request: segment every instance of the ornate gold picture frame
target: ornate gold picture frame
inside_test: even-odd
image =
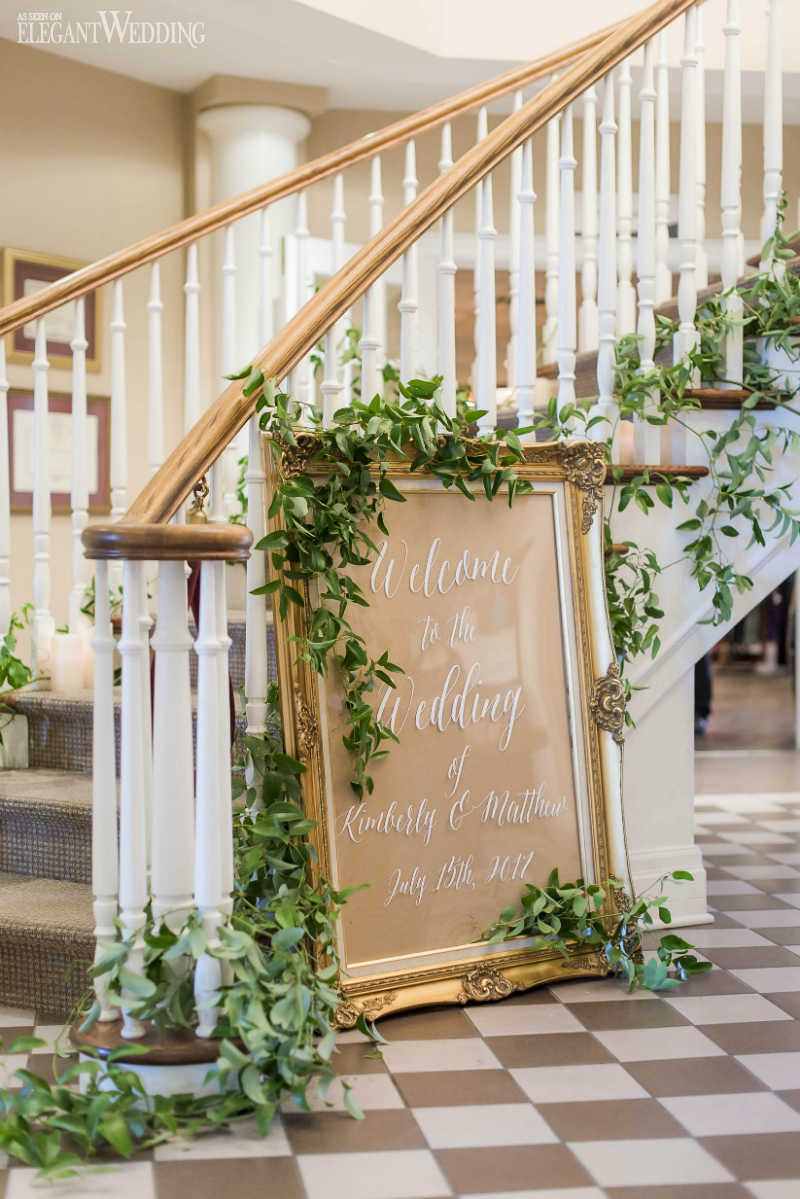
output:
[[[509,507],[501,492],[492,503],[476,492],[475,502],[400,461],[389,472],[407,502],[386,504],[387,537],[376,534],[379,553],[373,562],[354,571],[371,604],[348,614],[376,656],[384,650],[404,669],[395,688],[374,695],[374,706],[400,739],[374,767],[375,792],[360,805],[349,787],[349,755],[342,745],[343,709],[335,679],[321,679],[298,657],[295,640],[306,632],[307,612],[292,605],[285,619],[274,613],[285,749],[306,763],[302,792],[320,872],[337,890],[368,883],[348,900],[339,923],[341,1026],[418,1005],[496,999],[544,982],[607,973],[604,956],[577,946],[567,960],[554,950],[534,951],[525,937],[489,945],[480,935],[530,882],[542,886],[555,865],[564,879],[621,880],[627,890],[606,901],[623,909],[630,889],[621,797],[621,747],[624,722],[623,692],[609,629],[603,565],[602,490],[605,468],[602,444],[575,442],[531,445],[517,473],[533,485]],[[302,450],[283,456],[282,474],[305,468]],[[267,446],[266,470],[274,488],[276,468]]]

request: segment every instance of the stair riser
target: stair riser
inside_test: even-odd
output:
[[[91,879],[91,812],[87,810],[52,808],[43,806],[5,804],[0,801],[0,872],[63,880],[78,883],[89,883]]]
[[[35,929],[10,930],[0,925],[0,1004],[35,1011],[39,1020],[63,1021],[87,995],[90,985],[88,971],[94,955],[94,940],[91,934],[65,933],[58,935]]]

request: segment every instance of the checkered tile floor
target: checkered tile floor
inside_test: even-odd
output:
[[[664,997],[630,996],[614,981],[571,982],[517,997],[498,1005],[427,1011],[396,1017],[381,1026],[390,1043],[379,1059],[357,1032],[343,1035],[339,1062],[368,1118],[357,1124],[340,1110],[282,1114],[265,1142],[248,1129],[162,1147],[146,1158],[54,1188],[51,1195],[152,1199],[418,1199],[463,1195],[473,1199],[597,1199],[601,1196],[798,1199],[800,1184],[800,792],[705,796],[698,799],[698,833],[706,858],[715,922],[689,934],[715,966],[711,973]],[[33,1171],[13,1164],[0,1173],[0,1199],[23,1199],[48,1193],[33,1185]],[[31,1014],[0,1009],[6,1043],[35,1024]],[[5,1060],[6,1073],[22,1065],[48,1069],[47,1053]],[[49,1038],[58,1030],[37,1030]]]

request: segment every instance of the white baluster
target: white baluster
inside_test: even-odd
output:
[[[164,423],[161,313],[163,309],[160,291],[160,268],[157,261],[151,266],[151,288],[147,305],[148,317],[148,398],[147,421],[147,455],[149,477],[153,476],[164,460]]]
[[[597,91],[592,87],[584,94],[583,113],[582,209],[582,242],[583,256],[581,280],[582,284],[582,301],[579,316],[579,346],[582,351],[596,349],[598,342],[597,282],[597,202]]]
[[[208,562],[203,564],[203,569],[210,569],[214,576],[214,607],[218,648],[216,655],[218,695],[218,787],[220,809],[219,844],[223,890],[222,911],[224,916],[230,916],[233,908],[232,894],[234,881],[233,860],[232,798],[231,779],[231,727],[229,669],[229,651],[231,640],[228,634],[225,564],[221,562]]]
[[[438,268],[438,360],[443,379],[440,400],[443,410],[451,417],[456,416],[456,386],[455,287],[456,263],[454,257],[453,232],[453,211],[451,207],[441,217],[441,247]],[[450,122],[442,126],[440,158],[438,165],[440,173],[444,173],[453,165],[452,152],[452,132]]]
[[[546,317],[542,333],[542,358],[545,363],[554,362],[556,357],[556,336],[558,324],[559,244],[559,183],[560,117],[555,117],[547,123],[546,142],[546,227],[545,234],[546,250],[545,307]]]
[[[192,713],[189,656],[192,644],[187,622],[187,587],[184,561],[161,561],[158,568],[158,612],[156,629],[151,641],[155,656],[153,712],[152,783],[152,871],[151,876],[152,910],[156,927],[163,921],[175,932],[180,928],[191,911],[193,900],[194,805],[193,786]]]
[[[110,457],[111,521],[115,522],[121,519],[127,507],[128,453],[125,344],[126,323],[124,317],[123,282],[118,278],[113,284],[111,331],[111,451]],[[111,563],[109,570],[112,583],[116,584],[121,575],[118,563]]]
[[[332,239],[332,274],[337,272],[345,262],[345,237],[346,215],[344,204],[344,179],[341,173],[334,176],[331,217]],[[346,348],[345,341],[347,329],[352,327],[352,312],[348,310],[334,327],[334,345],[337,357],[337,376],[340,369],[339,358]],[[343,386],[342,403],[347,407],[352,401],[352,389],[354,366],[354,360],[348,360],[341,369]]]
[[[696,7],[686,10],[684,29],[684,43],[682,61],[679,209],[679,249],[680,253],[678,299],[679,326],[674,347],[676,361],[686,356],[696,346],[697,334],[694,323],[697,297],[696,274],[696,230],[697,208],[696,174],[697,158],[695,144],[696,130],[695,107],[697,90],[696,85]]]
[[[118,647],[122,663],[121,749],[120,778],[120,863],[119,886],[120,920],[123,938],[134,942],[126,964],[135,973],[141,974],[143,969],[143,948],[141,933],[145,923],[145,907],[147,900],[147,817],[145,797],[148,787],[146,763],[149,756],[145,744],[150,738],[150,729],[144,727],[145,689],[149,690],[149,674],[146,643],[142,635],[140,619],[140,601],[143,578],[143,562],[125,561],[123,571],[123,617],[122,634]],[[135,995],[123,991],[123,1038],[137,1038],[145,1033],[146,1025],[129,1014],[137,1004]]]
[[[375,330],[375,309],[376,303],[372,288],[369,288],[362,297],[362,333],[359,345],[361,356],[361,399],[368,403],[377,393],[382,392],[381,380],[377,362],[378,341]]]
[[[478,233],[480,253],[478,274],[479,282],[478,311],[478,353],[476,387],[476,402],[479,409],[486,410],[486,415],[478,420],[479,433],[489,432],[496,427],[497,398],[496,371],[496,312],[495,289],[495,251],[496,231],[494,227],[493,204],[493,181],[490,173],[482,180],[482,214]]]
[[[618,71],[619,95],[617,161],[618,178],[617,187],[617,239],[618,273],[617,333],[620,338],[633,332],[635,327],[635,291],[632,283],[633,255],[632,242],[633,214],[632,132],[631,109],[632,80],[630,60],[624,60]]]
[[[331,330],[326,333],[324,340],[323,367],[323,376],[320,388],[322,400],[324,427],[330,427],[333,422],[333,416],[337,409],[341,407],[344,388],[344,384],[340,377],[336,349],[335,331]]]
[[[267,347],[274,334],[274,311],[272,265],[272,248],[269,209],[263,208],[259,216],[259,243],[258,247],[259,263],[259,314],[258,323],[260,348]]]
[[[55,625],[50,610],[51,594],[50,545],[51,506],[49,471],[48,363],[45,321],[43,317],[36,321],[34,371],[34,465],[32,522],[34,567],[33,576],[34,611],[32,634],[32,654],[34,674],[46,674],[49,670],[51,648]]]
[[[0,338],[0,631],[3,636],[8,629],[11,613],[10,572],[11,546],[10,521],[10,490],[7,413],[7,398],[9,386],[6,370],[6,360],[5,339]]]
[[[380,276],[371,287],[371,305],[374,336],[376,340],[376,364],[380,373],[386,361],[387,323],[386,296],[386,282],[384,276]],[[371,161],[371,183],[369,196],[370,230],[371,238],[382,231],[384,221],[384,201],[382,185],[381,158],[377,154]]]
[[[95,619],[92,643],[94,654],[94,681],[92,783],[92,873],[94,932],[96,942],[95,961],[104,956],[103,946],[117,939],[116,927],[118,880],[117,799],[115,756],[113,667],[114,643],[112,632],[107,561],[100,559],[95,562]],[[94,979],[95,996],[100,1008],[99,1021],[110,1021],[118,1018],[118,1011],[107,1003],[108,974]]]
[[[235,232],[233,224],[225,228],[222,266],[221,271],[222,283],[221,362],[223,376],[233,373],[243,365],[237,359],[236,278],[237,273]],[[236,510],[237,504],[235,492],[241,443],[238,438],[227,446],[211,468],[210,475],[210,487],[211,493],[209,519],[220,523]]]
[[[221,711],[218,666],[219,647],[217,632],[215,591],[218,575],[211,562],[203,562],[201,569],[200,616],[195,651],[198,656],[197,707],[197,782],[196,831],[194,873],[195,900],[201,916],[210,948],[215,949],[219,943],[219,927],[223,919],[223,869],[220,830],[223,817],[223,796],[218,785],[221,767],[219,759],[223,756],[223,766],[227,766],[228,747],[221,744],[220,728],[228,708],[227,698]],[[195,971],[195,996],[199,1011],[197,1036],[210,1037],[216,1022],[216,1008],[208,1005],[223,982],[220,959],[206,953],[197,963]]]
[[[604,418],[588,429],[588,437],[601,441],[612,436],[612,460],[618,460],[619,438],[616,405],[614,400],[617,288],[616,236],[616,188],[615,137],[617,129],[614,117],[614,75],[606,76],[604,85],[602,119],[600,126],[601,152],[598,261],[598,320],[599,328],[597,369],[598,399],[591,411],[591,416]]]
[[[199,419],[201,414],[200,375],[199,304],[200,286],[198,268],[198,245],[194,243],[187,248],[186,265],[186,278],[183,288],[185,299],[184,360],[184,431],[191,429]]]
[[[403,255],[402,266],[402,290],[398,308],[401,315],[401,328],[400,375],[403,383],[414,377],[418,369],[419,345],[418,313],[419,301],[417,244],[415,240]],[[416,198],[417,190],[415,143],[412,138],[406,145],[403,185],[404,204],[409,205]]]
[[[740,385],[743,378],[743,332],[741,323],[742,305],[741,295],[735,288],[739,271],[739,247],[741,232],[741,176],[742,154],[741,105],[741,25],[739,0],[727,0],[726,21],[723,30],[725,37],[725,61],[723,113],[721,185],[722,230],[723,234],[722,259],[722,279],[723,301],[726,313],[733,323],[726,337],[726,378],[732,386]]]
[[[507,386],[513,390],[516,385],[516,374],[517,356],[516,347],[519,316],[519,303],[520,211],[519,196],[521,185],[522,157],[522,146],[512,152],[510,163],[509,250],[509,335],[506,350],[506,376]],[[517,112],[522,107],[523,101],[522,91],[514,92],[513,111]]]
[[[666,33],[662,31],[657,37],[658,45],[658,55],[655,71],[656,99],[656,168],[655,179],[656,201],[656,304],[664,303],[672,297],[672,278],[669,262],[670,172],[670,125],[669,102],[669,76]]]
[[[298,193],[297,202],[295,236],[297,247],[297,257],[296,264],[297,274],[296,283],[297,311],[305,304],[311,293],[309,274],[309,238],[307,196],[305,191]],[[295,399],[303,406],[303,413],[307,419],[314,402],[314,389],[311,360],[307,355],[298,364],[293,373],[292,379]]]
[[[74,331],[71,343],[72,357],[72,477],[71,484],[73,584],[69,599],[68,618],[70,630],[74,632],[87,625],[87,618],[80,610],[86,601],[86,588],[88,580],[88,563],[83,553],[81,536],[88,523],[89,495],[87,461],[88,433],[87,414],[86,355],[88,344],[85,334],[85,319],[84,298],[76,300]]]
[[[652,41],[645,46],[640,102],[639,197],[637,251],[638,296],[638,323],[637,328],[641,373],[646,374],[653,370],[656,338],[655,309],[655,127],[654,46]],[[655,464],[660,462],[660,427],[637,417],[634,430],[634,461]],[[658,395],[651,392],[645,397],[643,415],[658,413]]]
[[[266,558],[263,551],[254,551],[249,557],[246,567],[247,589],[246,608],[245,673],[246,725],[248,735],[256,737],[263,735],[266,727],[268,678],[266,632],[267,624],[267,597],[252,592],[266,583]],[[248,463],[245,477],[248,505],[247,523],[253,534],[254,545],[266,535],[265,511],[266,479],[263,462],[262,440],[257,420],[254,416],[249,423],[249,442]]]
[[[533,155],[532,140],[528,139],[523,145],[518,198],[519,210],[519,290],[515,377],[518,427],[530,425],[534,416],[536,383],[536,298],[534,241],[534,205],[536,197],[533,188]]]
[[[763,187],[764,206],[761,231],[762,244],[771,238],[775,230],[782,186],[783,146],[783,86],[781,28],[782,22],[782,0],[767,0],[767,59],[764,78],[763,157],[764,172]],[[767,267],[770,262],[762,260],[761,269]]]
[[[473,330],[474,356],[471,373],[471,379],[473,394],[477,389],[477,385],[479,350],[479,317],[480,269],[481,247],[479,230],[481,226],[483,210],[483,181],[478,181],[474,190],[475,202],[475,241],[473,281]],[[477,112],[476,143],[482,140],[488,135],[488,112],[484,105]]]
[[[559,161],[560,186],[558,312],[557,347],[558,377],[558,405],[575,404],[576,327],[575,222],[574,177],[577,164],[573,150],[573,115],[571,106],[563,111],[561,119],[561,153]]]
[[[698,289],[706,288],[708,284],[708,264],[705,243],[706,152],[705,79],[705,48],[703,30],[703,5],[699,3],[696,7],[697,21],[696,66],[696,84],[697,90],[696,113],[697,128],[696,141],[697,160],[696,177],[697,201],[696,234],[697,260],[696,285]]]

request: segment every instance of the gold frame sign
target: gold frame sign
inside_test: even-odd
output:
[[[378,553],[369,565],[352,569],[370,604],[347,614],[375,656],[385,651],[404,670],[395,684],[369,696],[377,715],[400,739],[372,769],[375,792],[360,803],[348,785],[353,765],[345,746],[342,694],[334,678],[322,679],[298,658],[293,637],[303,637],[306,614],[292,604],[285,620],[274,616],[286,751],[304,760],[303,793],[321,873],[337,890],[368,883],[348,899],[338,925],[341,1005],[336,1020],[344,1027],[414,1005],[496,999],[540,983],[607,972],[604,955],[577,945],[567,960],[554,949],[532,950],[529,937],[491,944],[479,939],[504,908],[519,901],[526,882],[542,886],[555,865],[564,880],[604,881],[614,875],[630,890],[621,801],[621,747],[625,705],[609,628],[604,582],[602,521],[603,445],[577,442],[531,445],[517,473],[533,485],[509,507],[501,493],[492,503],[476,490],[474,502],[400,461],[388,472],[407,502],[386,503],[387,537],[375,531]],[[607,903],[626,904],[625,891],[613,892]],[[284,474],[294,468],[285,455]]]

